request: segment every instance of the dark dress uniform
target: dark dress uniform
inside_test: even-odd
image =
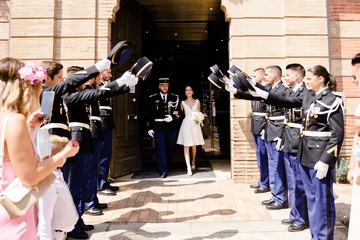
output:
[[[269,180],[270,190],[272,194],[272,200],[279,205],[286,207],[288,204],[287,190],[286,183],[286,176],[284,164],[283,151],[281,150],[276,149],[277,142],[278,144],[277,138],[281,139],[284,126],[284,118],[285,120],[284,112],[285,108],[278,107],[273,105],[267,104],[267,122],[265,134],[265,140],[266,149],[268,154],[269,170]],[[281,96],[285,96],[287,88],[280,80],[276,85],[271,88],[269,92]]]
[[[87,187],[87,198],[85,201],[85,209],[89,209],[95,208],[100,204],[97,196],[98,180],[98,175],[100,155],[101,143],[103,139],[102,129],[101,122],[99,106],[99,99],[93,99],[87,104],[90,114],[91,141],[92,147],[91,161],[89,161],[89,170],[90,168]],[[86,85],[85,90],[91,90],[93,89],[90,85]]]
[[[166,103],[163,100],[160,93],[149,95],[148,105],[149,103],[148,111],[149,109],[147,124],[149,130],[154,130],[154,136],[157,148],[157,157],[158,167],[160,175],[167,174],[168,170],[168,164],[171,160],[171,158],[175,148],[177,136],[177,125],[178,115],[174,115],[173,112],[176,111],[180,112],[179,96],[171,93],[167,93]],[[164,119],[167,115],[171,115],[173,119],[171,122],[165,122]]]
[[[284,162],[286,174],[289,197],[290,210],[289,219],[293,220],[296,226],[302,226],[308,223],[306,196],[300,170],[300,162],[297,156],[298,148],[300,140],[300,133],[302,126],[302,108],[287,108],[285,111],[285,127],[283,131],[283,139]],[[290,91],[287,91],[287,97],[303,98],[308,91],[304,83],[302,83],[294,89],[290,88]]]
[[[314,95],[310,90],[302,98],[298,97],[292,98],[280,98],[269,93],[268,100],[275,102],[279,105],[290,108],[293,107],[302,107],[302,129],[297,156],[300,161],[301,165],[300,171],[304,184],[308,206],[309,222],[312,239],[327,240],[334,238],[335,212],[334,196],[333,195],[334,169],[335,165],[344,137],[344,120],[342,100],[327,88]],[[326,177],[320,180],[316,176],[316,171],[313,167],[319,160],[329,165],[329,168]]]
[[[268,158],[266,148],[265,146],[264,133],[266,126],[267,118],[266,109],[266,105],[263,100],[251,100],[251,130],[254,142],[257,161],[260,176],[258,180],[258,184],[261,189],[269,189],[269,179]],[[270,89],[270,86],[266,86],[266,89]]]
[[[87,187],[90,168],[91,155],[92,151],[90,123],[88,103],[96,99],[112,96],[131,91],[128,87],[124,85],[119,87],[116,81],[114,81],[103,87],[96,89],[80,91],[74,91],[67,93],[63,96],[64,102],[68,109],[69,124],[71,132],[71,138],[79,142],[80,147],[79,151],[75,156],[75,162],[71,174],[71,186],[70,188],[73,199],[79,215],[79,219],[72,233],[76,234],[82,231],[82,227],[84,223],[81,217],[85,210],[85,200],[88,199],[87,191]]]
[[[67,111],[64,105],[62,97],[64,94],[70,91],[74,91],[78,87],[86,82],[90,79],[97,76],[99,72],[95,66],[92,66],[84,70],[77,72],[72,76],[68,78],[63,82],[50,87],[44,87],[42,91],[54,91],[55,95],[53,103],[52,114],[51,118],[48,122],[44,127],[48,129],[50,135],[52,134],[71,139],[70,128],[69,130]],[[65,182],[70,185],[70,176],[71,160],[68,160],[61,169],[63,173]]]
[[[283,151],[276,149],[277,142],[277,138],[281,139],[284,126],[284,108],[268,104],[266,105],[267,121],[265,131],[265,144],[268,157],[269,175],[269,182],[270,190],[272,194],[272,199],[270,202],[275,202],[278,206],[274,207],[286,207],[288,204],[287,192],[286,187],[286,176],[285,172],[283,155]],[[287,88],[280,80],[276,85],[272,87],[269,91],[275,95],[284,96]],[[263,100],[259,97],[253,97],[251,94],[242,92],[238,88],[238,90],[234,97],[242,99],[251,100]],[[257,83],[256,86],[262,89],[266,90],[266,88]]]
[[[105,98],[99,99],[100,107],[100,113],[102,130],[103,138],[101,142],[100,159],[99,168],[98,185],[99,183],[98,190],[104,190],[109,188],[110,184],[108,180],[109,171],[112,152],[113,128],[114,130],[116,126],[115,125],[112,108],[112,97],[107,97]],[[101,82],[100,86],[106,85],[106,82]]]

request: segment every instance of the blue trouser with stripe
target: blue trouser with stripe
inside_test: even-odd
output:
[[[172,131],[168,132],[154,131],[154,136],[157,148],[157,157],[159,173],[161,174],[169,172],[168,171],[167,164],[168,166],[168,161],[171,161],[171,157],[173,153],[175,148],[176,142],[177,133]]]
[[[269,177],[268,158],[265,144],[265,140],[263,140],[259,134],[253,134],[253,138],[255,147],[257,162],[260,175],[258,182],[259,186],[264,189],[270,188],[269,187]]]
[[[284,163],[286,172],[288,195],[289,193],[290,216],[289,218],[293,220],[295,224],[300,225],[307,224],[308,220],[307,205],[305,192],[300,170],[300,163],[297,157],[297,153],[292,153],[284,152]]]
[[[309,222],[311,235],[313,240],[334,240],[334,230],[336,213],[335,212],[335,206],[333,192],[334,168],[330,167],[326,176],[326,177],[320,180],[316,177],[316,172],[313,168],[309,168],[305,166],[301,165],[300,169],[301,171],[301,175],[303,180],[308,206]]]
[[[288,203],[287,191],[286,182],[286,177],[284,163],[283,152],[276,150],[277,141],[266,141],[265,144],[268,155],[269,171],[269,179],[270,191],[272,194],[272,198],[277,204],[282,205],[287,205]]]

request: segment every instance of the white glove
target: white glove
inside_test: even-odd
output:
[[[265,140],[265,131],[263,128],[260,133],[262,141],[263,140]]]
[[[171,115],[166,115],[166,117],[164,119],[165,122],[171,122],[173,119]]]
[[[320,180],[324,178],[327,174],[329,166],[329,165],[323,162],[319,161],[315,164],[314,169],[317,170],[316,177]]]
[[[282,149],[281,143],[282,139],[278,137],[277,137],[273,140],[276,141],[277,141],[276,146],[276,150],[281,151]]]
[[[234,85],[229,85],[227,82],[225,85],[225,89],[229,92],[234,94],[237,93],[237,89],[234,87],[232,86]]]
[[[267,99],[269,94],[268,92],[261,89],[255,86],[253,86],[256,92],[256,95],[264,99]],[[254,92],[250,90],[249,91],[251,95],[251,92]],[[253,93],[252,95],[254,96]]]
[[[131,81],[131,76],[132,76],[131,72],[127,71],[121,76],[121,77],[115,80],[118,83],[119,87],[120,87],[126,84],[127,86],[127,83]]]
[[[95,62],[95,67],[100,71],[107,69],[110,69],[111,63],[111,61],[105,58],[106,59],[103,59],[100,61],[96,63]]]
[[[252,77],[248,80],[252,86],[255,87],[256,83],[256,80]]]
[[[132,73],[129,81],[129,82],[126,83],[126,85],[130,87],[130,88],[136,86],[136,85],[138,82],[138,78],[133,74]]]
[[[129,86],[130,90],[129,93],[135,93],[136,88],[135,84],[134,86]]]
[[[153,138],[154,136],[154,131],[153,130],[149,130],[148,133],[149,136]]]

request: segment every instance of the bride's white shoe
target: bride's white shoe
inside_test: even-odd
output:
[[[187,175],[192,176],[193,174],[191,170],[188,170]]]

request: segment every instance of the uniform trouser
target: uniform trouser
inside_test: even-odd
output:
[[[272,194],[272,198],[277,204],[282,205],[287,205],[288,203],[286,181],[286,176],[285,172],[284,163],[283,152],[276,150],[277,141],[265,141],[266,148],[268,156],[269,170],[269,179],[270,191]]]
[[[171,157],[174,151],[176,143],[176,138],[177,134],[173,131],[169,132],[154,131],[154,136],[157,148],[157,157],[159,173],[161,174],[169,172],[167,167],[168,161],[171,161]]]
[[[320,180],[316,177],[316,172],[313,168],[309,168],[305,166],[301,165],[300,169],[303,181],[308,205],[308,210],[310,230],[311,234],[313,240],[333,240],[334,238],[335,212],[335,208],[333,192],[334,168],[330,167],[326,176],[326,177]]]
[[[101,142],[103,142],[99,139],[92,139],[92,142],[93,152],[90,157],[91,159],[88,164],[89,164],[89,174],[87,188],[87,195],[85,201],[85,208],[88,209],[94,208],[99,202],[96,194],[97,194],[98,183],[99,157],[101,146]]]
[[[289,196],[290,214],[289,218],[293,220],[295,224],[300,225],[306,224],[308,222],[307,209],[307,205],[305,192],[300,170],[300,163],[297,157],[297,153],[292,153],[284,152],[284,162],[286,173],[288,194]]]
[[[84,213],[85,209],[85,201],[87,194],[87,189],[88,179],[90,168],[89,170],[90,165],[89,163],[91,160],[91,153],[78,152],[75,156],[75,162],[72,169],[71,176],[71,187],[70,189],[74,202],[76,208],[79,216],[79,219],[75,226],[73,232],[77,232],[81,231],[81,227],[83,224],[81,217]]]
[[[98,178],[99,184],[99,190],[103,190],[107,188],[109,185],[108,179],[110,163],[111,159],[112,151],[112,146],[113,130],[111,129],[103,129],[103,139],[101,145],[100,157],[99,174]]]
[[[269,177],[268,158],[265,144],[265,140],[262,139],[260,134],[253,134],[253,138],[255,147],[257,162],[260,175],[258,182],[259,186],[264,189],[268,189],[269,187]]]

